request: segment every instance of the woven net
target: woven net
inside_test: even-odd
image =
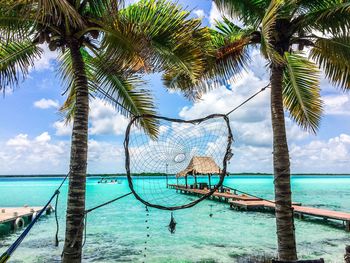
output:
[[[226,172],[227,162],[232,156],[231,151],[232,135],[228,119],[225,115],[216,114],[199,119],[187,121],[156,116],[138,116],[133,118],[129,124],[126,133],[125,142],[126,168],[130,189],[138,200],[148,206],[168,210],[176,210],[190,207],[210,196],[222,185]],[[153,140],[135,124],[141,122],[144,118],[156,118],[159,122],[159,135]],[[176,189],[187,186],[189,188],[201,188],[205,190],[203,195],[196,196],[181,195]]]

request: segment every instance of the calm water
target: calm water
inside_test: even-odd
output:
[[[237,262],[241,256],[260,253],[274,256],[276,249],[275,222],[273,214],[231,211],[228,205],[211,201],[205,201],[190,209],[174,212],[177,223],[176,233],[172,235],[167,229],[171,213],[150,208],[149,218],[146,217],[145,208],[132,195],[115,203],[95,211],[88,215],[87,238],[84,250],[84,262]],[[323,224],[317,220],[295,220],[299,257],[304,259],[324,257],[329,262],[343,262],[344,244],[350,244],[350,235],[341,228]],[[310,177],[294,176],[292,181],[294,200],[310,206],[350,212],[350,176],[324,177]],[[0,181],[0,207],[29,205],[40,206],[46,202],[60,182],[61,178],[15,178],[7,179],[3,177]],[[55,223],[53,214],[39,221],[14,255],[11,262],[59,262],[63,241],[57,249],[54,245]],[[123,184],[97,184],[98,178],[89,178],[87,184],[87,208],[96,205],[129,191],[126,180],[122,178]],[[273,198],[273,177],[230,177],[225,180],[225,184],[266,198]],[[60,223],[60,240],[64,235],[64,219],[67,189],[65,184],[61,194],[58,212]],[[0,254],[15,240],[19,232],[0,239]],[[149,231],[145,222],[146,218],[149,220]],[[185,201],[194,197],[183,196]],[[208,216],[212,213],[213,217]]]

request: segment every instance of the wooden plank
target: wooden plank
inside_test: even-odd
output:
[[[297,205],[293,205],[294,211],[295,212],[302,215],[309,215],[324,218],[335,219],[337,220],[350,221],[350,214],[348,213],[323,209],[308,207]],[[275,204],[271,202],[265,201],[244,201],[240,200],[242,201],[228,201],[234,206],[244,206],[248,208],[253,208],[261,206],[275,209]]]
[[[25,217],[32,216],[32,214],[36,212],[38,213],[43,207],[6,207],[4,208],[0,208],[0,223],[4,223],[13,221],[17,219],[19,217]]]
[[[235,207],[248,209],[267,208],[271,209],[275,209],[275,205],[274,201],[263,200],[247,195],[239,195],[229,192],[221,193],[217,191],[213,193],[213,198],[217,197],[221,200],[224,200],[229,203],[231,207]],[[306,207],[301,205],[301,203],[297,203],[293,202],[293,206],[295,214],[299,215],[301,219],[304,215],[308,215],[321,218],[327,219],[342,220],[345,224],[346,231],[350,231],[350,213],[342,212],[310,207]],[[206,194],[211,190],[207,189],[191,189],[181,186],[173,185],[174,189],[183,189],[185,193],[202,195]]]
[[[297,206],[293,206],[294,210],[294,211],[305,214],[310,215],[321,217],[326,217],[326,218],[342,220],[346,221],[349,220],[350,222],[350,214],[348,213],[336,211],[329,210],[316,208],[311,207]]]

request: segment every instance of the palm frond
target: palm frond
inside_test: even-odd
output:
[[[190,12],[183,10],[181,6],[170,1],[162,0],[142,0],[125,8],[118,13],[118,18],[113,27],[114,32],[106,35],[106,52],[110,58],[110,60],[119,61],[118,65],[128,65],[130,73],[159,72],[168,72],[173,71],[178,73],[176,74],[186,75],[188,79],[194,82],[201,77],[205,67],[205,61],[209,46],[203,47],[210,41],[210,35],[208,29],[200,29],[201,21],[198,19],[190,18]],[[133,48],[126,51],[117,40],[115,34],[123,36],[126,40],[129,39],[130,45]]]
[[[149,91],[139,88],[143,82],[135,75],[130,75],[126,72],[123,72],[123,67],[116,67],[112,61],[101,55],[101,56],[92,57],[85,49],[81,48],[81,52],[85,65],[85,71],[88,82],[90,95],[99,97],[112,105],[122,114],[126,116],[148,114],[155,115],[155,108]],[[66,88],[67,98],[60,110],[65,114],[66,122],[74,118],[75,108],[75,91],[73,77],[72,63],[69,50],[60,57],[60,62],[59,73],[63,84]],[[147,118],[140,123],[147,133],[154,137],[157,135],[158,129],[157,121],[153,119]]]
[[[319,127],[322,111],[322,101],[320,95],[319,81],[320,75],[317,65],[305,58],[302,54],[285,52],[286,62],[283,85],[283,99],[284,105],[288,110],[292,118],[302,127],[315,133]]]
[[[28,73],[29,68],[34,65],[34,61],[42,55],[42,50],[31,42],[32,41],[26,40],[28,41],[4,43],[5,42],[0,41],[0,91],[5,91],[5,87],[14,88],[19,82],[21,78],[25,78]]]
[[[146,40],[140,42],[150,47],[145,55],[142,51],[140,55],[146,57],[150,65],[155,69],[160,71],[173,69],[188,75],[193,79],[198,78],[202,72],[204,66],[202,44],[211,38],[208,32],[200,29],[201,21],[198,19],[189,18],[191,12],[183,10],[181,6],[170,1],[160,0],[143,0],[134,5],[130,6],[121,12],[121,16],[125,17],[129,24],[136,24],[140,26],[133,29],[134,34]],[[146,50],[141,44],[140,50]]]
[[[77,28],[81,28],[85,27],[85,22],[74,6],[67,0],[31,0],[33,5],[37,5],[38,9],[36,11],[37,19],[46,23],[52,23],[60,24],[64,21],[67,21],[72,27]],[[51,14],[51,17],[47,17],[47,14]]]
[[[212,39],[213,45],[216,50],[215,55],[215,62],[213,65],[211,70],[208,70],[207,76],[213,80],[220,85],[222,85],[222,81],[229,81],[236,78],[239,73],[246,69],[250,61],[249,52],[249,44],[251,44],[251,30],[239,30],[235,29],[225,33],[218,31],[212,31]]]
[[[75,89],[73,74],[73,68],[71,55],[68,49],[66,52],[61,54],[59,58],[59,64],[57,72],[61,80],[62,85],[65,89],[64,94],[67,94],[67,98],[60,109],[66,119],[67,122],[71,121],[74,117],[75,109],[75,98],[76,94]],[[93,65],[93,59],[91,55],[83,48],[81,48],[80,51],[82,55],[85,67],[84,69],[88,83],[89,92],[92,94],[98,89],[97,81],[95,75],[95,69]]]
[[[284,2],[283,0],[271,0],[270,4],[266,11],[265,15],[262,20],[261,35],[261,51],[265,58],[277,64],[284,64],[284,59],[273,46],[273,35],[275,31],[276,21],[277,20],[280,8],[283,6]]]
[[[338,86],[345,90],[350,90],[350,36],[340,36],[332,38],[328,39],[324,38],[319,38],[316,42],[310,53],[311,59],[315,60],[320,67],[325,71],[326,77],[330,79],[333,83],[333,84]]]
[[[224,18],[224,20],[217,23],[216,28],[210,30],[211,37],[210,48],[213,51],[206,54],[206,65],[201,78],[194,81],[179,72],[167,72],[163,77],[163,81],[168,88],[182,91],[188,99],[198,99],[201,95],[209,90],[233,81],[247,66],[250,60],[249,55],[249,45],[254,44],[260,41],[259,38],[252,29],[243,29],[237,26],[227,18]]]
[[[14,10],[9,11],[2,3],[0,3],[0,40],[5,41],[23,40],[28,39],[34,27],[35,23],[32,19],[26,19],[20,15]]]
[[[296,23],[294,25],[295,28],[309,28],[309,31],[316,30],[326,34],[330,32],[334,35],[339,34],[346,34],[349,32],[350,22],[350,2],[346,1],[338,0],[327,0],[325,1],[318,1],[304,10],[304,12],[301,12],[300,16],[295,19]],[[303,7],[301,4],[301,8]]]
[[[98,87],[95,91],[96,95],[109,102],[119,110],[123,115],[128,116],[134,115],[138,116],[146,114],[149,115],[155,115],[156,112],[151,93],[147,90],[140,87],[145,83],[136,75],[123,74],[125,72],[115,70],[115,67],[110,67],[110,61],[100,60],[100,58],[96,58],[94,62],[96,70],[96,76]],[[142,119],[140,123],[141,127],[152,137],[156,137],[158,134],[158,123],[156,119],[148,118],[146,119]]]
[[[266,10],[270,2],[266,0],[243,0],[245,1],[239,0],[214,0],[215,3],[220,11],[223,15],[227,16],[241,20],[246,26],[252,26],[255,28],[257,28],[261,22],[264,16]]]

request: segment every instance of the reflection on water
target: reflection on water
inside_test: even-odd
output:
[[[276,255],[275,220],[273,214],[267,214],[251,212],[239,212],[230,210],[227,204],[205,201],[192,208],[175,212],[174,216],[177,223],[176,233],[172,235],[167,229],[170,219],[170,212],[150,209],[147,228],[145,207],[131,196],[88,214],[87,239],[84,249],[84,262],[239,262],[242,257],[255,254]],[[344,245],[350,243],[350,235],[342,229],[323,224],[320,220],[306,220],[302,221],[295,219],[299,256],[306,259],[323,257],[328,262],[343,262]],[[306,205],[343,211],[350,211],[350,176],[334,177],[309,177],[297,176],[292,178],[293,199]],[[60,245],[58,249],[54,245],[55,224],[53,215],[39,221],[14,255],[12,262],[59,262],[63,243],[67,186],[61,192],[58,212],[60,223]],[[0,207],[29,205],[40,206],[46,202],[60,182],[60,178],[15,178],[7,179],[1,178],[0,183]],[[97,184],[99,178],[89,178],[87,184],[87,208],[92,207],[129,191],[126,178],[119,178],[123,184]],[[225,180],[225,184],[265,198],[273,198],[273,177],[229,177]],[[0,254],[15,240],[20,232],[16,233],[0,239]],[[185,201],[193,197],[183,195]],[[161,182],[165,178],[154,178]]]

